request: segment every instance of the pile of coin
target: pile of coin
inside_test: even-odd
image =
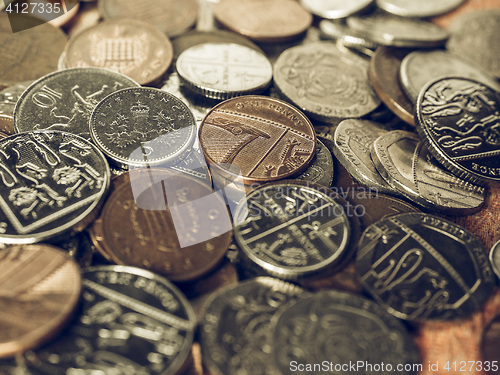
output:
[[[461,13],[463,0],[409,2],[404,0],[359,0],[346,2],[318,0],[167,0],[155,1],[109,0],[65,2],[63,16],[44,23],[17,10],[34,8],[33,1],[0,4],[0,158],[0,375],[104,374],[221,375],[314,373],[425,373],[426,355],[414,338],[426,322],[462,322],[481,311],[492,294],[497,295],[500,260],[498,243],[488,252],[476,235],[457,223],[457,217],[482,212],[500,180],[500,73],[498,68],[500,8]],[[498,316],[483,327],[483,358],[475,358],[487,373],[498,373],[498,354],[488,350],[498,328]],[[449,27],[439,26],[437,16],[458,13]]]

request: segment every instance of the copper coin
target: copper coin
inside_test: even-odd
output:
[[[79,267],[65,252],[52,246],[46,245],[24,245],[9,247],[3,250],[0,255],[0,358],[23,352],[38,346],[56,335],[64,326],[72,314],[80,297],[81,285],[81,279]]]
[[[414,105],[406,95],[403,90],[399,78],[400,65],[404,57],[413,50],[400,48],[381,46],[376,51],[370,63],[369,75],[372,85],[382,101],[386,104],[389,109],[401,119],[410,125],[415,126],[414,117]]]
[[[70,38],[87,28],[94,26],[99,23],[101,16],[97,7],[97,3],[91,2],[80,2],[79,10],[77,14],[71,21],[68,25],[65,25],[65,29]]]
[[[231,239],[232,227],[226,207],[222,199],[204,184],[193,178],[164,169],[135,169],[130,172],[130,183],[120,183],[112,193],[103,208],[100,218],[95,222],[91,230],[93,241],[100,252],[107,258],[118,264],[142,267],[163,275],[173,281],[189,281],[197,278],[214,269],[224,256]]]
[[[447,27],[458,17],[466,13],[473,12],[471,11],[482,9],[496,8],[500,8],[500,2],[497,0],[468,0],[458,8],[451,12],[438,17],[435,17],[431,20],[435,23],[443,27]]]
[[[34,80],[56,70],[58,65],[58,60],[60,55],[64,49],[66,42],[66,37],[61,30],[49,24],[43,24],[20,32],[12,33],[11,23],[17,23],[21,24],[33,22],[41,22],[33,18],[23,15],[22,17],[15,14],[0,14],[0,54],[1,58],[0,81],[0,86],[5,86],[12,85],[19,82],[30,80]]]
[[[170,37],[181,34],[191,28],[195,23],[197,19],[198,5],[196,0],[164,0],[160,1],[148,0],[99,0],[99,9],[104,19],[127,18],[133,18],[137,20],[146,22],[157,28]]]
[[[68,41],[65,51],[67,68],[92,66],[105,68],[116,71],[126,75],[142,85],[156,81],[166,72],[172,62],[173,54],[173,49],[169,39],[157,29],[149,24],[134,20],[124,19],[106,21],[83,31]]]
[[[497,314],[483,329],[481,341],[481,348],[483,363],[483,369],[487,374],[492,375],[500,375],[500,369],[498,364],[500,361],[500,353],[498,349],[500,341],[500,314]]]
[[[242,96],[225,101],[214,107],[203,120],[199,130],[199,136],[202,148],[208,163],[223,173],[235,177],[238,181],[246,183],[271,181],[286,178],[304,170],[312,160],[315,154],[316,142],[316,137],[312,123],[302,112],[284,101],[262,96]]]
[[[14,133],[13,116],[8,115],[0,113],[0,131],[9,135]]]
[[[312,16],[295,1],[289,0],[221,0],[216,6],[214,10],[214,14],[216,18],[224,27],[243,35],[255,41],[270,43],[277,43],[292,40],[300,36],[308,29],[312,22]]]

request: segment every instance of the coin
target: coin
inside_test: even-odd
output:
[[[196,93],[212,99],[224,100],[236,96],[262,93],[271,83],[273,71],[271,64],[267,58],[261,53],[252,48],[242,45],[231,43],[202,43],[189,48],[180,54],[176,63],[177,72],[187,88]]]
[[[69,328],[53,342],[40,349],[26,354],[28,369],[36,374],[53,375],[65,374],[73,371],[77,373],[128,373],[140,375],[174,375],[181,369],[188,358],[193,340],[196,321],[192,308],[178,289],[167,280],[151,272],[133,267],[113,266],[101,266],[84,269],[82,273],[83,294],[81,310]]]
[[[478,309],[494,290],[494,276],[481,243],[474,235],[465,229],[447,220],[423,213],[406,213],[384,219],[372,225],[365,230],[359,244],[356,263],[357,271],[366,290],[385,308],[392,314],[399,318],[413,321],[462,319]]]
[[[497,350],[500,337],[500,314],[496,314],[484,327],[481,337],[480,347],[482,359],[484,362],[483,369],[487,374],[492,375],[496,375],[500,374],[500,370],[498,367],[499,355]]]
[[[14,125],[17,132],[37,130],[60,130],[80,136],[91,141],[89,126],[90,115],[97,104],[105,97],[113,92],[123,88],[139,86],[136,82],[121,74],[101,68],[74,68],[52,73],[43,77],[28,87],[19,98],[14,113]]]
[[[0,131],[4,133],[5,134],[10,135],[14,133],[14,121],[12,116],[3,114],[0,114]]]
[[[323,186],[329,187],[333,184],[334,166],[332,155],[328,148],[318,139],[317,142],[316,152],[310,165],[305,171],[298,175],[293,177],[293,179],[308,181],[316,183]]]
[[[417,129],[427,148],[436,159],[454,174],[462,179],[482,184],[486,180],[500,180],[500,160],[497,156],[500,152],[500,130],[497,126],[500,106],[500,93],[489,87],[472,79],[459,77],[455,78],[441,78],[428,84],[421,91],[417,102],[416,113]]]
[[[174,281],[190,281],[208,273],[220,263],[229,245],[232,233],[232,228],[227,209],[222,199],[206,185],[183,174],[164,169],[151,169],[135,169],[130,172],[130,182],[119,184],[110,195],[103,208],[100,217],[94,224],[91,231],[94,244],[103,255],[115,263],[145,268],[165,276]]]
[[[77,14],[65,28],[67,35],[71,38],[75,35],[84,30],[99,23],[101,16],[99,13],[97,6],[97,2],[91,1],[93,2],[80,1],[80,6]]]
[[[57,66],[58,58],[64,49],[66,42],[66,37],[60,29],[46,23],[20,32],[12,32],[12,26],[21,26],[27,23],[40,22],[35,19],[25,14],[19,15],[14,13],[10,14],[0,14],[0,49],[2,57],[2,68],[0,71],[0,86],[8,86],[25,81],[38,79],[44,75],[57,70]]]
[[[312,18],[311,14],[301,7],[298,2],[287,0],[222,0],[214,7],[214,14],[217,21],[228,29],[243,35],[255,41],[267,43],[278,43],[292,40],[305,33],[312,22]]]
[[[345,370],[349,366],[356,374],[390,373],[400,366],[399,374],[416,375],[416,371],[403,369],[412,368],[412,365],[420,362],[418,351],[410,335],[401,322],[391,316],[375,303],[355,294],[337,291],[323,291],[299,300],[278,315],[272,328],[273,340],[272,353],[274,361],[282,374],[307,373],[323,373],[338,374],[351,372]],[[383,369],[379,367],[380,371],[373,370],[375,363],[384,365]]]
[[[171,64],[173,56],[173,50],[169,39],[160,31],[153,26],[147,23],[129,19],[118,19],[105,21],[84,30],[69,40],[65,50],[66,58],[65,62],[68,68],[79,67],[102,67],[122,73],[142,85],[152,83],[160,78],[167,70]]]
[[[18,83],[8,87],[0,91],[0,114],[9,116],[13,117],[15,106],[19,98],[26,88],[31,85],[34,81],[27,81]]]
[[[290,177],[306,169],[314,156],[316,143],[316,138],[312,124],[306,116],[294,107],[280,100],[261,96],[244,96],[230,99],[221,103],[213,108],[204,119],[199,130],[199,137],[202,149],[209,165],[223,173],[232,176],[241,183],[264,182]]]
[[[60,332],[70,319],[79,300],[81,289],[81,280],[79,267],[69,256],[60,249],[47,245],[29,245],[13,246],[2,249],[0,257],[0,290],[2,305],[0,316],[0,357],[6,357],[32,349],[46,342]]]
[[[103,154],[93,145],[84,139],[68,133],[56,131],[20,133],[0,141],[0,169],[2,177],[0,200],[1,205],[0,218],[0,240],[5,243],[24,243],[37,242],[70,232],[82,231],[95,216],[95,210],[103,199],[109,185],[110,175],[109,168]]]
[[[373,0],[356,0],[348,2],[347,3],[341,0],[300,0],[300,4],[307,10],[313,14],[322,18],[331,19],[343,18],[363,10],[370,6],[373,2]]]
[[[99,9],[105,20],[120,18],[133,18],[140,21],[148,23],[157,28],[170,37],[179,35],[189,30],[195,23],[197,19],[198,8],[198,4],[196,0],[187,0],[179,1],[173,0],[153,1],[141,0],[143,1],[129,0],[98,0]]]
[[[493,245],[493,246],[490,251],[489,256],[490,262],[493,270],[499,279],[500,279],[500,240]]]
[[[271,319],[287,306],[290,302],[307,295],[304,289],[290,283],[267,277],[261,277],[247,280],[218,293],[208,302],[200,330],[201,338],[200,342],[202,350],[204,363],[212,375],[220,375],[245,373],[260,374],[276,374],[276,369],[270,355],[270,348],[272,338],[269,328]]]
[[[90,117],[90,131],[92,139],[101,150],[115,163],[124,168],[128,166],[146,166],[177,163],[182,155],[186,154],[192,145],[196,134],[196,123],[193,115],[187,106],[178,98],[168,93],[158,89],[142,87],[136,87],[119,90],[109,95],[96,105]]]
[[[460,7],[446,14],[436,17],[432,17],[432,22],[436,23],[445,28],[449,28],[450,24],[462,15],[482,9],[488,9],[499,8],[500,6],[497,0],[469,0],[464,2]]]
[[[418,17],[422,18],[435,16],[450,12],[461,5],[466,0],[442,0],[438,2],[430,0],[419,1],[418,3],[408,0],[377,0],[377,6],[386,11],[393,14],[405,17]]]
[[[358,33],[348,27],[345,23],[341,21],[321,20],[319,24],[319,28],[321,32],[322,39],[332,39],[340,41],[344,46],[361,51],[370,56],[374,54],[370,50],[375,50],[379,45],[365,38],[364,35]]]

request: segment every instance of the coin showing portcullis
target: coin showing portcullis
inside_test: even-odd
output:
[[[92,144],[84,139],[69,133],[57,131],[42,131],[40,132],[20,133],[4,139],[0,142],[0,241],[7,243],[25,243],[41,241],[71,231],[81,231],[87,226],[108,188],[110,179],[110,171],[104,155]]]
[[[499,125],[500,113],[500,93],[482,83],[468,78],[458,77],[438,78],[425,86],[421,91],[417,102],[416,111],[417,130],[431,153],[438,161],[458,176],[466,180],[483,183],[487,180],[500,181],[500,129]]]
[[[225,101],[214,107],[203,120],[199,130],[200,142],[207,161],[221,172],[234,177],[245,183],[258,182],[264,182],[286,178],[305,170],[312,160],[316,150],[316,135],[312,124],[308,118],[296,108],[281,100],[260,96],[242,96]]]
[[[476,237],[465,229],[445,219],[422,213],[406,213],[384,219],[368,227],[364,232],[359,244],[356,262],[356,268],[364,286],[371,295],[392,314],[399,318],[412,321],[461,319],[479,309],[493,291],[495,283],[493,272],[489,264],[486,251]]]

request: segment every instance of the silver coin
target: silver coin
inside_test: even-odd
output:
[[[293,179],[309,181],[328,187],[332,185],[334,174],[334,167],[332,154],[328,148],[319,140],[317,140],[317,145],[315,155],[308,168],[298,176],[294,176]]]
[[[27,81],[18,83],[8,87],[0,91],[0,114],[13,115],[15,106],[21,94],[25,91],[27,87],[31,85],[35,81]]]
[[[319,24],[319,28],[321,32],[322,39],[333,39],[341,42],[345,46],[350,48],[354,48],[368,50],[375,50],[378,46],[378,44],[371,41],[372,40],[367,39],[365,35],[356,32],[347,26],[344,22],[338,21],[322,20]]]
[[[0,241],[6,243],[30,243],[45,240],[67,232],[83,230],[92,216],[98,214],[95,210],[103,198],[109,185],[110,173],[105,157],[94,145],[82,138],[69,133],[54,131],[42,131],[16,134],[0,141],[0,173],[2,177],[0,185]]]
[[[421,0],[417,1],[411,0],[376,0],[377,6],[382,9],[388,12],[399,16],[408,17],[421,17],[421,18],[437,16],[449,12],[463,4],[465,0],[441,0],[437,1],[431,0]]]
[[[343,18],[363,10],[370,6],[373,2],[373,0],[352,0],[348,1],[340,0],[300,0],[300,4],[307,10],[317,16],[328,19],[334,19]]]
[[[500,240],[493,245],[493,246],[490,251],[489,256],[490,262],[493,270],[499,279],[500,277]]]
[[[496,82],[495,78],[478,66],[473,63],[462,59],[448,52],[441,50],[432,50],[428,51],[415,51],[410,53],[402,60],[400,68],[400,80],[406,93],[411,100],[416,103],[419,93],[424,86],[430,82],[442,77],[451,76],[460,76],[474,79],[495,88],[500,92],[500,85]]]
[[[59,60],[58,61],[58,69],[59,71],[63,70],[67,68],[65,60],[66,56],[66,55],[65,51],[63,51],[60,56]]]
[[[120,89],[130,87],[136,87],[140,85],[124,75],[101,68],[73,68],[48,74],[36,81],[27,88],[19,98],[14,111],[14,127],[17,132],[37,130],[58,130],[68,132],[82,137],[91,141],[89,127],[90,115],[97,104],[108,95]]]
[[[231,43],[202,43],[189,48],[181,53],[176,62],[176,68],[179,76],[189,89],[209,98],[225,100],[235,96],[261,93],[270,85],[272,78],[272,66],[266,56],[252,48],[243,45]]]
[[[331,42],[318,42],[287,49],[281,54],[274,67],[274,81],[281,93],[313,119],[321,121],[331,121],[338,118],[357,118],[374,111],[380,104],[380,100],[372,88],[368,78],[368,61],[345,49],[341,49]]]

